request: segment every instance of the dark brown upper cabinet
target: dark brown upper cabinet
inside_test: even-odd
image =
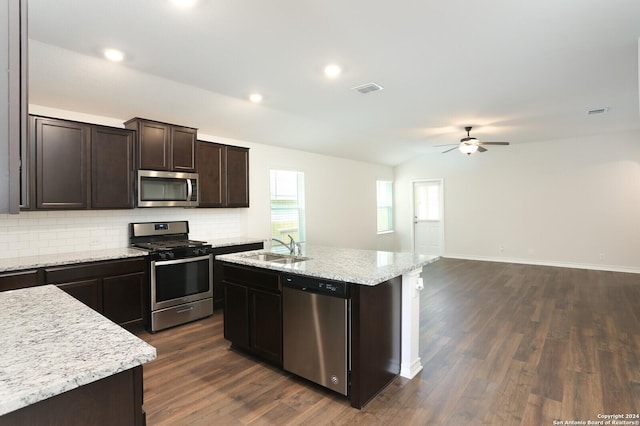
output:
[[[32,187],[35,191],[35,205],[36,209],[84,209],[89,207],[90,177],[89,164],[91,131],[89,124],[53,119],[31,117],[31,135],[32,146],[35,146],[35,179],[32,179]]]
[[[25,186],[22,209],[117,209],[134,207],[133,184],[134,162],[134,132],[130,130],[94,125],[86,123],[43,117],[29,116],[29,143],[22,161],[24,186]]]
[[[134,208],[134,181],[134,141],[135,133],[130,130],[99,126],[92,126],[91,141],[91,172],[92,179],[91,208],[99,209]]]
[[[200,182],[200,207],[249,207],[249,149],[201,141],[197,141],[197,147],[198,155],[197,170]]]
[[[158,122],[140,118],[133,118],[125,123],[125,128],[137,131],[137,143],[138,169],[185,172],[194,172],[196,168],[196,149],[197,129]]]
[[[227,207],[249,207],[249,150],[245,148],[226,146],[226,172],[227,176],[226,199],[226,203]]]

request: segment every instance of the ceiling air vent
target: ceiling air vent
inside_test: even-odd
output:
[[[352,88],[352,90],[355,90],[363,94],[367,94],[369,93],[383,90],[383,87],[373,82],[372,82],[361,85]]]
[[[605,107],[605,108],[592,109],[592,110],[587,111],[587,115],[593,115],[606,113],[608,110],[609,109]]]

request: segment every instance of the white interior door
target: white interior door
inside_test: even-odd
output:
[[[414,252],[422,254],[441,256],[444,254],[444,221],[443,190],[443,179],[435,179],[431,180],[417,181],[413,183],[414,217]]]

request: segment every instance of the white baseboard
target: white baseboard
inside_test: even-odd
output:
[[[514,258],[502,258],[483,256],[476,256],[449,254],[447,254],[440,257],[468,260],[489,261],[494,262],[511,263],[558,267],[595,270],[617,272],[631,273],[640,274],[640,268],[636,267],[628,267],[611,265],[589,264],[562,262],[537,260]]]
[[[417,375],[423,368],[419,357],[413,361],[410,366],[403,364],[401,366],[400,376],[406,378],[411,379]]]

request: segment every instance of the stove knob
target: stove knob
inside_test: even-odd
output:
[[[166,259],[167,255],[165,254],[167,253],[162,252],[158,253],[159,258],[162,259]]]
[[[173,259],[175,256],[176,255],[172,252],[168,252],[168,254],[167,252],[168,258]]]

